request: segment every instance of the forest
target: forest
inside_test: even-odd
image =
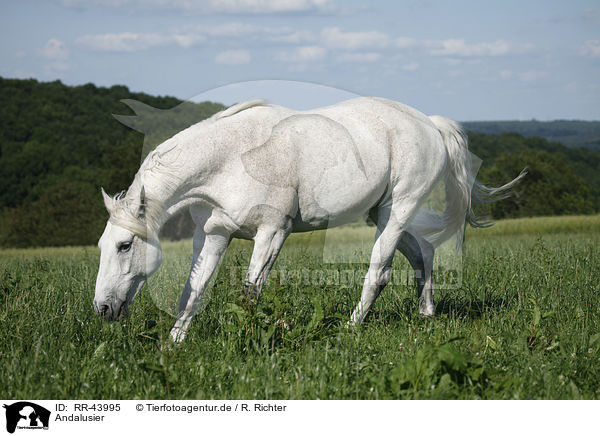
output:
[[[155,96],[132,92],[126,86],[98,87],[92,84],[70,87],[58,81],[45,83],[34,80],[0,79],[0,226],[0,247],[17,247],[96,244],[108,217],[100,193],[100,186],[110,193],[120,192],[130,184],[143,156],[155,146],[179,131],[223,109],[223,105],[212,102],[193,103],[166,96]],[[493,135],[474,132],[471,123],[464,123],[469,130],[470,150],[483,161],[478,178],[484,183],[495,186],[512,179],[527,165],[529,173],[511,198],[492,205],[488,212],[495,218],[559,215],[592,214],[600,211],[600,150],[596,150],[587,123],[581,137],[567,146],[544,137],[499,130]],[[184,216],[164,236],[175,239],[189,235],[189,224]]]
[[[518,133],[526,137],[535,136],[543,137],[553,142],[559,142],[564,145],[570,147],[582,147],[596,150],[600,150],[600,121],[565,120],[545,121],[529,120],[531,121],[481,121],[471,122],[467,121],[462,123],[465,128],[473,132],[491,135],[496,135],[504,133]]]

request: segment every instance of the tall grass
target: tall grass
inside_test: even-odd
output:
[[[496,236],[519,235],[546,235],[564,233],[596,233],[600,232],[600,215],[579,215],[575,216],[558,216],[509,219],[499,221],[492,227],[485,229],[478,229],[468,228],[467,233],[468,237],[481,237]]]
[[[192,248],[189,241],[164,244],[165,264],[147,289],[142,290],[126,323],[105,323],[96,318],[91,305],[99,255],[97,248],[85,247],[0,251],[0,370],[3,376],[0,395],[5,398],[209,398],[306,399],[473,398],[598,398],[600,373],[600,235],[597,216],[502,221],[494,228],[467,233],[462,287],[435,292],[437,316],[431,320],[419,317],[413,284],[395,284],[385,289],[362,327],[347,330],[343,325],[360,297],[360,277],[367,265],[323,264],[323,249],[332,241],[368,257],[369,247],[361,243],[371,238],[372,228],[344,228],[311,234],[292,235],[276,264],[276,270],[258,306],[246,307],[240,299],[238,275],[247,267],[252,244],[237,240],[227,252],[205,310],[195,318],[185,343],[179,348],[168,347],[168,333],[174,318],[157,308],[155,299],[168,310],[184,283]],[[354,282],[329,282],[317,274],[282,279],[282,271],[323,271],[357,270]],[[393,269],[406,269],[406,262],[398,256]]]

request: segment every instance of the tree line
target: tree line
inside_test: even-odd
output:
[[[173,97],[159,97],[132,92],[125,86],[100,87],[90,84],[72,87],[57,81],[48,83],[26,80],[0,78],[0,246],[17,247],[95,244],[108,218],[99,192],[102,185],[110,194],[123,190],[130,184],[144,154],[175,133],[223,109],[223,105],[211,102],[195,103],[183,102]],[[524,166],[529,166],[529,174],[510,199],[493,205],[489,212],[497,218],[543,215],[594,213],[600,209],[600,151],[581,148],[571,148],[537,137],[526,137],[513,133],[490,135],[469,132],[470,149],[484,161],[478,177],[486,184],[503,183],[515,177]],[[183,214],[167,227],[167,237],[176,238],[188,236],[190,231],[190,219]],[[117,117],[120,122],[111,114],[125,114]]]
[[[600,150],[600,121],[565,120],[545,121],[529,120],[531,121],[488,121],[464,122],[463,126],[467,129],[473,132],[491,135],[496,135],[504,133],[519,133],[526,137],[535,136],[542,137],[553,142],[558,142],[569,147],[582,147],[596,150]]]

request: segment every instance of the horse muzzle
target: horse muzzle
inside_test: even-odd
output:
[[[128,306],[126,302],[104,301],[100,301],[94,300],[94,308],[96,313],[103,319],[107,321],[114,321],[126,318],[128,314]]]

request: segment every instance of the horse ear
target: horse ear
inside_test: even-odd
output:
[[[139,205],[137,213],[138,218],[143,219],[145,216],[146,207],[145,200],[145,189],[143,185],[140,191],[140,196]]]
[[[109,213],[113,210],[114,206],[114,199],[108,195],[102,187],[101,186],[101,191],[103,196],[104,204],[106,208]]]

